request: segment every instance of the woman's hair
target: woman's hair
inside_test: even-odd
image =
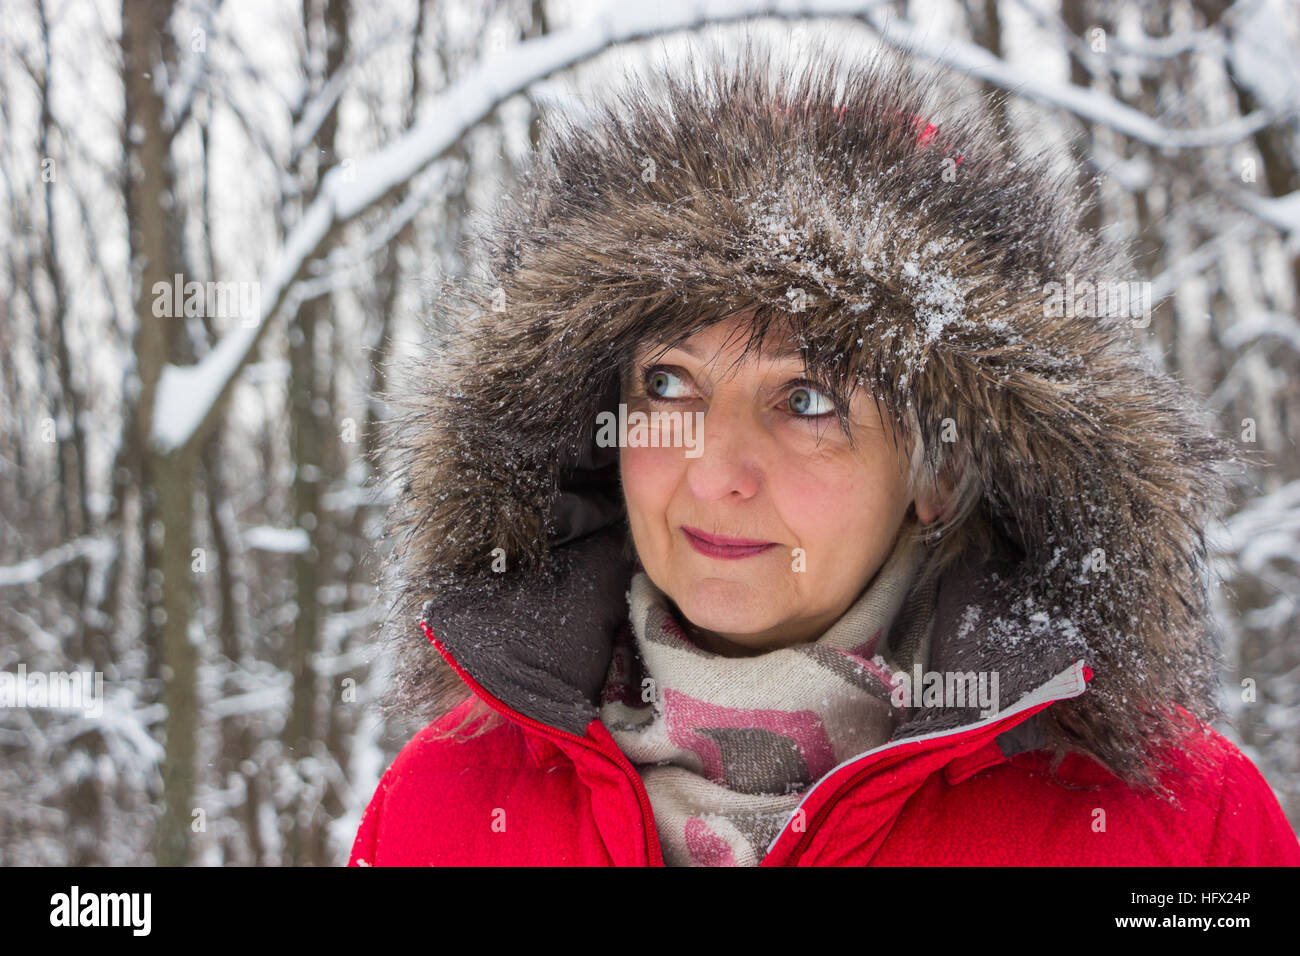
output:
[[[929,524],[912,521],[912,532],[928,551],[918,573],[917,583],[933,580],[947,566],[969,548],[974,547],[988,555],[992,545],[985,527],[977,514],[984,498],[984,489],[974,465],[957,445],[944,445],[952,449],[944,461],[931,454],[914,408],[908,407],[900,428],[911,449],[907,492],[914,497],[934,497],[943,503],[939,517]]]

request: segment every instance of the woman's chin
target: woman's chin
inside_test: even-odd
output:
[[[685,585],[682,599],[674,599],[678,607],[695,626],[712,631],[740,634],[765,630],[767,615],[764,598],[771,598],[771,592],[746,582],[716,578],[694,579]]]

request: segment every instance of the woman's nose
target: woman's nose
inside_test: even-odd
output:
[[[700,445],[701,453],[696,457],[687,459],[688,481],[692,493],[702,500],[716,500],[735,494],[747,499],[754,496],[761,486],[763,470],[761,460],[763,437],[750,409],[740,401],[712,401],[704,415]]]

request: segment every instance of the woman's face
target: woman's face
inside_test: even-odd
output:
[[[621,479],[635,547],[646,573],[686,618],[698,643],[716,653],[740,657],[817,638],[846,611],[890,554],[909,507],[907,448],[886,431],[874,399],[859,387],[848,409],[855,445],[851,448],[836,418],[829,394],[803,379],[804,366],[797,354],[752,353],[739,361],[751,315],[744,313],[717,323],[661,355],[662,343],[643,343],[623,392],[628,411],[704,413],[699,449],[690,450],[675,427],[661,432],[660,447],[620,447]],[[917,518],[927,524],[938,514],[934,502],[917,500]],[[701,540],[699,534],[762,543],[751,548]]]

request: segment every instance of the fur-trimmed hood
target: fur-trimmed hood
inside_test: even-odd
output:
[[[763,47],[748,45],[739,58],[711,49],[687,64],[631,78],[589,117],[546,116],[548,136],[534,166],[483,230],[488,274],[443,300],[439,324],[450,331],[420,365],[388,444],[401,466],[402,494],[392,516],[389,636],[397,651],[393,708],[429,721],[469,693],[416,626],[422,616],[479,683],[527,714],[577,733],[592,719],[631,572],[615,450],[594,446],[597,412],[616,407],[620,366],[645,335],[674,342],[743,307],[795,322],[810,369],[836,383],[869,386],[898,422],[913,409],[935,468],[972,467],[984,494],[961,539],[993,545],[956,556],[942,578],[931,669],[1000,670],[1006,703],[1082,658],[1095,674],[1087,692],[1043,710],[1028,746],[1087,753],[1133,784],[1151,785],[1156,751],[1180,735],[1185,712],[1214,721],[1218,655],[1207,629],[1204,527],[1224,493],[1223,465],[1236,457],[1182,387],[1141,357],[1131,320],[1044,307],[1051,284],[1129,280],[1122,260],[1083,230],[1070,183],[1043,159],[1016,155],[988,129],[980,100],[962,102],[935,77],[919,77],[895,57],[860,66],[819,47],[792,72]]]

